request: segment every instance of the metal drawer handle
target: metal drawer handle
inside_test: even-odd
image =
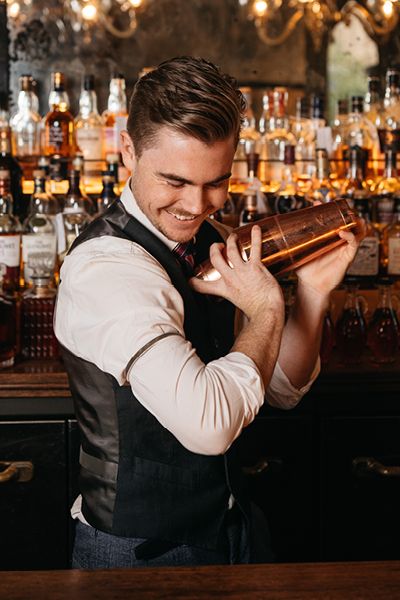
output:
[[[372,475],[376,475],[387,478],[396,477],[400,477],[400,466],[387,466],[372,457],[357,457],[352,460],[353,471],[357,476],[362,477],[367,477]]]
[[[243,473],[248,476],[257,476],[266,471],[281,471],[283,462],[281,459],[273,458],[261,457],[254,465],[242,468]]]
[[[26,482],[30,481],[33,477],[34,468],[32,462],[28,461],[0,461],[0,468],[5,466],[5,470],[0,471],[0,483],[5,483],[12,480],[19,482]]]

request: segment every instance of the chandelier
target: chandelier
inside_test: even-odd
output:
[[[51,12],[53,17],[59,21],[59,25],[71,27],[74,32],[87,32],[96,25],[100,24],[113,35],[119,38],[129,38],[135,32],[137,25],[137,14],[149,0],[59,0],[52,2],[48,8]],[[9,18],[17,22],[22,21],[32,12],[35,0],[6,0]]]
[[[349,0],[339,9],[335,0],[238,0],[240,6],[246,9],[248,18],[254,21],[259,38],[266,44],[270,46],[277,46],[284,42],[296,28],[297,24],[302,21],[311,35],[314,47],[318,51],[321,47],[324,35],[337,23],[341,21],[348,25],[352,15],[359,19],[370,37],[377,39],[387,37],[394,29],[399,21],[400,0]]]

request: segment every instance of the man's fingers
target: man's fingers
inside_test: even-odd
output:
[[[251,243],[250,256],[250,260],[261,261],[262,253],[262,231],[259,225],[254,225],[251,230]]]

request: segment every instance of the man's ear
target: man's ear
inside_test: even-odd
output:
[[[130,136],[126,130],[122,130],[120,133],[121,149],[121,153],[123,162],[126,168],[131,172],[133,172],[136,160],[135,152],[133,142]]]

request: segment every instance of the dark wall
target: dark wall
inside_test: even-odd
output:
[[[142,67],[154,65],[173,56],[187,54],[202,56],[215,62],[238,79],[241,84],[249,84],[261,86],[279,84],[302,87],[306,78],[306,52],[304,32],[302,26],[298,27],[285,45],[274,48],[267,46],[258,39],[254,24],[247,19],[237,0],[160,0],[149,2],[146,8],[138,17],[138,26],[134,35],[126,40],[117,39],[97,25],[91,32],[91,40],[81,32],[76,33],[69,28],[60,28],[63,15],[57,12],[58,0],[32,0],[32,6],[25,22],[17,24],[10,21],[10,75],[11,101],[15,102],[19,76],[27,71],[37,79],[42,113],[46,111],[51,70],[60,69],[66,73],[73,107],[76,111],[82,76],[85,72],[92,72],[98,76],[99,109],[105,109],[110,74],[114,71],[122,72],[127,79],[129,91]]]

